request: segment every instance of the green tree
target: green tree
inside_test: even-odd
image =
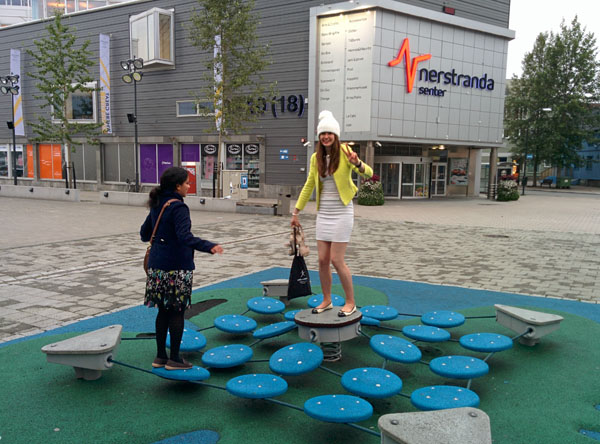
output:
[[[538,36],[531,52],[526,54],[522,63],[523,73],[521,78],[514,77],[510,82],[507,93],[505,111],[506,135],[510,137],[513,152],[524,158],[528,154],[533,155],[534,167],[534,184],[536,183],[538,166],[542,162],[548,162],[552,165],[561,168],[580,165],[583,160],[578,153],[584,141],[593,142],[600,124],[599,115],[593,111],[592,104],[598,101],[600,89],[600,64],[597,59],[596,39],[592,33],[587,33],[575,17],[568,27],[563,20],[558,35],[551,32],[542,33]]]
[[[201,8],[193,10],[188,28],[191,44],[208,53],[205,64],[204,87],[195,94],[198,104],[208,101],[213,103],[216,116],[211,129],[219,135],[219,146],[216,173],[218,182],[221,163],[221,145],[224,138],[231,133],[239,133],[245,129],[246,124],[257,121],[274,94],[275,84],[265,82],[262,75],[270,64],[268,44],[261,44],[258,39],[257,30],[260,18],[253,12],[254,0],[197,0]]]
[[[81,144],[74,137],[78,135],[86,138],[89,143],[96,143],[95,137],[103,123],[93,123],[85,124],[73,122],[69,115],[70,95],[79,92],[92,92],[98,89],[85,85],[95,80],[90,73],[89,69],[94,63],[91,59],[92,53],[87,49],[91,41],[87,40],[79,47],[75,47],[76,39],[69,27],[63,24],[63,18],[61,13],[57,11],[54,19],[46,28],[48,34],[45,38],[34,41],[36,49],[26,51],[33,59],[33,65],[38,70],[34,72],[28,72],[29,76],[37,80],[36,85],[38,93],[33,96],[42,101],[41,108],[50,111],[45,115],[37,117],[37,122],[30,123],[36,136],[32,140],[39,142],[50,142],[59,143],[64,146],[64,161],[70,166],[70,153],[74,147]],[[71,174],[67,167],[67,182],[71,184]]]

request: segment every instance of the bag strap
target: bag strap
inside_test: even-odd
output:
[[[153,242],[162,216],[166,208],[172,203],[178,201],[178,199],[169,199],[163,206],[158,217],[156,222],[149,242],[151,247]]]

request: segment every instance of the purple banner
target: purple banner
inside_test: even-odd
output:
[[[200,162],[200,157],[199,151],[200,147],[199,144],[181,144],[181,158],[182,162]]]
[[[173,146],[170,144],[158,144],[158,177],[160,177],[165,170],[173,166]]]
[[[158,183],[157,173],[156,156],[156,144],[140,144],[140,179],[141,183],[148,183],[153,184]]]

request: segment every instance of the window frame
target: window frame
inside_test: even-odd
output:
[[[176,117],[184,117],[182,118],[191,117],[215,117],[216,113],[214,111],[214,106],[212,106],[212,102],[207,101],[198,103],[194,100],[177,100],[176,103]],[[179,106],[180,103],[195,103],[195,110],[196,110],[194,114],[181,114]],[[212,112],[207,112],[201,111],[201,106],[206,106],[207,103],[213,110]]]
[[[175,66],[175,42],[174,9],[164,9],[155,7],[146,11],[129,17],[129,51],[131,58],[136,58],[141,57],[144,61],[144,67],[159,66]],[[133,47],[133,22],[143,19],[147,20],[150,15],[154,17],[153,24],[153,41],[147,41],[148,49],[152,45],[154,52],[154,58],[146,60],[143,54],[134,54]],[[170,41],[169,40],[171,59],[165,59],[160,57],[160,13],[170,17],[170,31],[169,33]]]
[[[98,122],[97,101],[97,81],[92,82],[88,82],[82,85],[86,88],[91,88],[94,90],[88,91],[79,91],[82,93],[88,93],[92,95],[92,101],[93,119],[68,119],[68,123],[79,124],[94,124]],[[54,108],[55,107],[51,106],[51,121],[56,124],[60,123],[60,120],[54,118]],[[75,83],[71,86],[76,86],[81,84]],[[71,112],[73,108],[71,103]]]

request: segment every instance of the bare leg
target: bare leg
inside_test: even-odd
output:
[[[318,255],[319,263],[319,277],[323,295],[323,300],[321,304],[316,307],[320,309],[325,307],[331,303],[332,274],[330,265],[331,263],[331,250],[332,242],[317,240]]]
[[[331,248],[331,261],[337,272],[345,294],[345,304],[342,308],[343,311],[350,312],[355,307],[355,303],[351,273],[344,259],[347,246],[347,242],[333,242]]]

